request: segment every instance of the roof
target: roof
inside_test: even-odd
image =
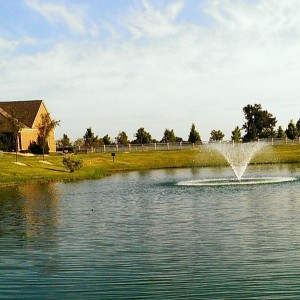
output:
[[[2,110],[4,110],[9,115],[12,111],[16,115],[19,120],[25,125],[31,128],[32,128],[37,114],[40,107],[43,101],[44,100],[26,100],[24,101],[16,101],[4,102],[0,102],[0,113],[5,116]]]

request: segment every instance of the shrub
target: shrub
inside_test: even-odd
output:
[[[82,168],[83,167],[83,163],[82,160],[78,159],[74,159],[70,157],[64,157],[62,163],[63,161],[63,164],[71,173]]]
[[[37,142],[33,141],[34,142],[30,142],[28,149],[32,154],[43,154],[42,140],[40,136],[38,136]],[[49,154],[49,148],[47,140],[45,144],[44,154]]]

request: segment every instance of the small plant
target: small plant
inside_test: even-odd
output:
[[[64,157],[62,163],[63,161],[63,164],[71,173],[82,168],[83,167],[83,163],[81,159],[74,159],[69,156],[68,157]]]

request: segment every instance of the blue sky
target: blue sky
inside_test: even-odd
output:
[[[296,0],[137,0],[48,0],[1,0],[0,5],[0,75],[1,101],[17,100],[44,99],[53,118],[61,120],[61,126],[57,128],[57,139],[65,132],[73,140],[83,136],[87,127],[91,126],[96,135],[102,137],[108,133],[114,140],[119,131],[125,131],[130,139],[134,139],[134,133],[141,127],[150,132],[155,139],[161,139],[166,128],[173,129],[176,135],[187,139],[191,125],[194,122],[203,140],[208,140],[211,130],[221,130],[229,140],[234,127],[243,125],[244,119],[242,108],[248,104],[259,103],[277,118],[279,124],[285,129],[291,119],[299,120],[300,74],[300,1]]]

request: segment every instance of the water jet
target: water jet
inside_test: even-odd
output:
[[[209,148],[217,151],[222,154],[231,167],[235,174],[238,181],[241,181],[244,174],[249,164],[252,159],[259,151],[268,146],[268,144],[263,142],[254,142],[252,143],[214,143],[208,144]]]

